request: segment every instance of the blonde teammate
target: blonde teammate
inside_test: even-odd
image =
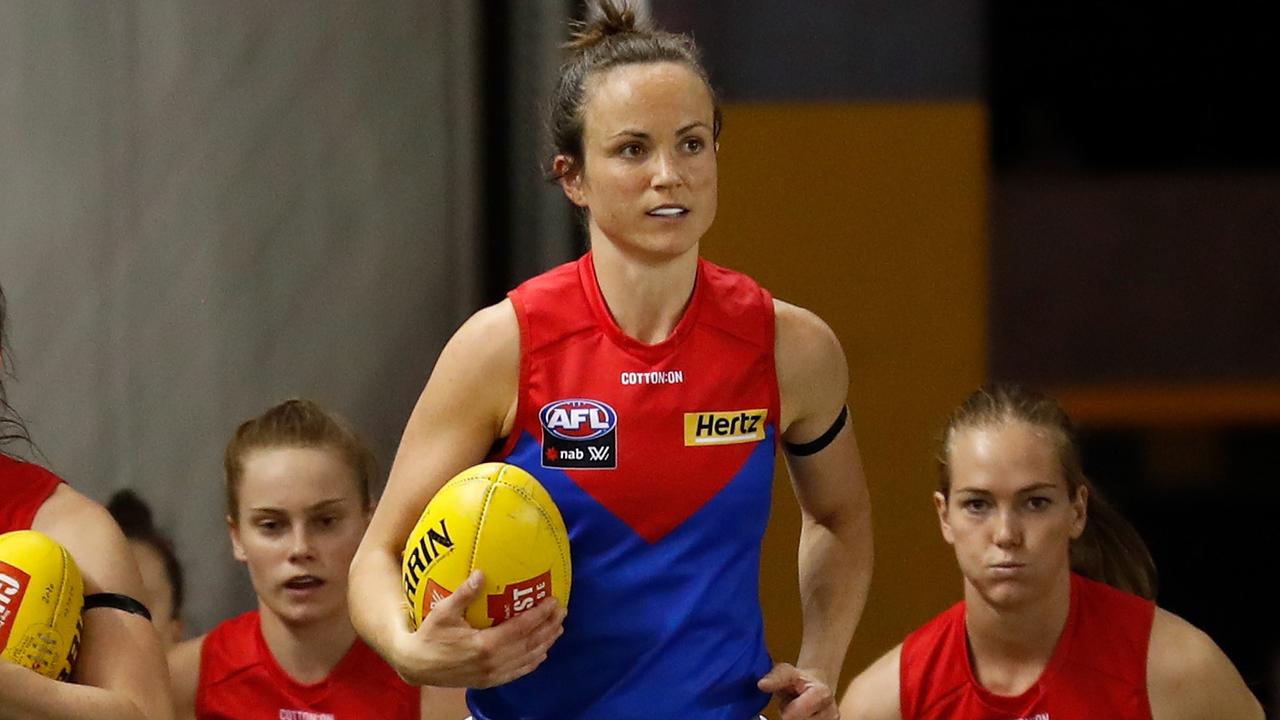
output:
[[[364,444],[345,424],[308,400],[289,400],[241,424],[225,451],[227,522],[236,558],[246,564],[258,599],[258,608],[219,625],[210,633],[178,645],[170,653],[178,715],[203,719],[270,720],[322,717],[334,720],[359,720],[363,718],[457,720],[465,715],[459,691],[409,687],[357,637],[347,615],[347,569],[373,507],[369,489],[374,463]]]
[[[1134,720],[1262,720],[1263,711],[1232,664],[1210,638],[1184,620],[1153,605],[1154,568],[1140,537],[1094,490],[1083,473],[1070,419],[1052,398],[1016,386],[1000,385],[975,392],[952,414],[942,449],[942,484],[934,499],[944,539],[953,546],[964,580],[964,600],[924,626],[854,679],[841,703],[843,718],[855,720],[976,720],[1103,718]]]

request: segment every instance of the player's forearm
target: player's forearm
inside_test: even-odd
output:
[[[80,720],[85,717],[100,720],[147,720],[141,710],[133,703],[119,694],[100,688],[55,681],[7,661],[0,660],[0,720]]]
[[[806,520],[801,534],[799,558],[799,575],[803,617],[803,635],[797,666],[822,672],[826,681],[834,688],[855,629],[865,606],[872,570],[872,540],[869,509],[861,508],[827,524]]]
[[[406,609],[401,583],[399,559],[380,547],[362,545],[353,560],[349,576],[349,610],[354,627],[361,638],[394,668],[399,669],[394,652],[397,635],[408,632]]]

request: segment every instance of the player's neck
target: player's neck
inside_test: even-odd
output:
[[[696,280],[698,255],[696,246],[682,256],[659,259],[637,257],[604,241],[593,247],[593,261],[597,282],[608,309],[618,327],[628,336],[645,344],[656,344],[668,339],[679,323],[692,296]]]
[[[260,612],[261,627],[265,642],[279,666],[296,681],[303,684],[312,684],[322,681],[348,652],[356,638],[356,633],[345,613],[331,618],[300,625],[287,623],[263,606]]]
[[[1003,695],[1019,695],[1035,683],[1052,658],[1068,618],[1070,607],[1070,576],[1066,574],[1043,600],[1015,607],[999,607],[986,602],[972,588],[967,588],[965,621],[971,665],[978,681],[990,691]]]

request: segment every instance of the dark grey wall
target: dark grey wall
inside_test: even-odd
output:
[[[479,86],[475,41],[478,7],[466,0],[372,0],[358,3],[138,2],[93,3],[76,0],[18,0],[0,3],[0,278],[8,297],[16,379],[7,380],[13,404],[24,414],[47,464],[89,495],[103,501],[116,487],[133,486],[154,504],[161,525],[173,533],[190,579],[188,616],[196,632],[250,603],[251,595],[225,540],[220,453],[237,423],[290,395],[310,396],[347,415],[372,438],[384,464],[389,462],[401,428],[446,337],[478,305],[480,186],[477,177]]]
[[[1280,178],[1263,176],[1139,175],[1099,178],[1018,176],[997,183],[993,211],[990,359],[994,376],[1048,384],[1135,383],[1274,380],[1280,372]]]
[[[688,2],[684,0],[651,0],[652,15],[665,30],[691,33],[701,48],[715,85],[728,102],[875,101],[976,100],[982,93],[983,3],[975,0],[948,2],[921,0],[859,2],[744,0],[729,2]]]

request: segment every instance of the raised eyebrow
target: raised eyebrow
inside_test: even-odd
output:
[[[710,128],[704,122],[696,121],[680,128],[676,131],[676,135],[683,135],[696,128],[702,128],[710,131]]]

